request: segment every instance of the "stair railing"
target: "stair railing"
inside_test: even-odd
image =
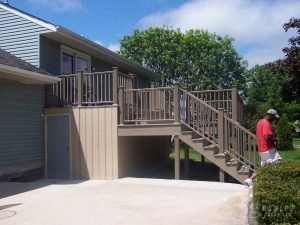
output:
[[[256,160],[258,159],[257,154],[256,136],[248,130],[240,125],[239,123],[228,116],[227,111],[221,108],[218,110],[189,92],[183,89],[180,89],[180,118],[182,123],[197,134],[207,139],[211,143],[215,145],[219,148],[219,153],[225,153],[231,159],[238,160],[241,165],[246,166],[249,170],[254,171],[257,165]]]
[[[254,134],[242,126],[231,118],[225,115],[224,118],[224,130],[225,150],[232,158],[236,159],[241,162],[248,167],[251,171],[255,170],[258,164],[259,159],[257,149],[257,142],[255,134]]]
[[[180,118],[182,123],[191,129],[199,135],[206,138],[210,142],[214,144],[218,145],[218,119],[219,113],[216,109],[189,92],[183,89],[180,89]]]

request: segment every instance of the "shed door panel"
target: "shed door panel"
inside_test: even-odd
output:
[[[47,173],[48,178],[54,178],[67,179],[70,177],[69,170],[70,166],[69,165],[69,154],[69,147],[70,149],[69,142],[69,116],[48,116],[47,119]]]

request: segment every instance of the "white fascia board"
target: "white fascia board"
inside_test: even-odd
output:
[[[61,78],[51,76],[34,72],[13,67],[1,64],[0,65],[0,79],[2,76],[2,74],[9,74],[13,75],[16,79],[18,81],[23,80],[25,84],[26,83],[31,83],[50,84],[56,83],[62,80],[61,79]],[[8,78],[6,77],[5,77],[3,78]],[[20,80],[17,79],[20,78]]]
[[[56,32],[56,26],[50,23],[48,23],[45,21],[40,20],[37,18],[32,17],[26,14],[16,10],[8,6],[6,6],[2,4],[0,4],[0,8],[1,8],[16,15],[17,15],[30,21],[37,24],[50,30]]]

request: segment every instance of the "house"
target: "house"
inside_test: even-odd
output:
[[[55,76],[72,74],[82,71],[89,73],[111,71],[98,76],[101,80],[104,86],[112,85],[112,76],[113,67],[115,72],[121,75],[120,82],[128,87],[136,87],[141,88],[149,86],[156,74],[137,64],[127,60],[115,53],[61,26],[55,25],[20,10],[6,3],[0,3],[0,48],[33,65]],[[76,159],[72,160],[76,166],[72,171],[61,172],[63,169],[68,170],[65,166],[71,164],[67,158],[61,167],[59,167],[59,162],[54,158],[55,175],[49,175],[50,177],[67,178],[69,177],[76,178],[110,179],[118,177],[117,164],[112,158],[117,159],[117,133],[113,133],[116,129],[117,123],[116,119],[117,107],[112,105],[112,89],[101,91],[101,107],[98,108],[99,116],[99,146],[95,146],[95,143],[81,143],[82,148],[72,143],[72,147],[77,154],[70,150],[70,155]],[[63,120],[62,118],[49,115],[47,110],[43,112],[41,108],[39,114],[39,119],[44,116],[46,129],[52,129],[48,123],[54,124],[56,120]],[[101,165],[96,165],[94,161],[92,165],[100,167],[98,172],[92,175],[90,165],[92,164],[91,157],[93,153],[93,160],[96,160],[95,154],[101,160]],[[77,110],[82,116],[85,112],[85,108],[75,109],[72,113],[72,118],[77,116]],[[45,133],[40,129],[39,137],[41,137],[40,144],[44,143]],[[70,131],[78,131],[70,119]],[[40,95],[41,99],[44,100],[44,91],[41,86]],[[52,164],[51,157],[47,157],[45,164]],[[86,142],[90,142],[93,137],[88,133]],[[45,159],[45,153],[40,152],[40,159]],[[164,138],[164,146],[168,145],[168,140]],[[95,115],[90,123],[95,125]],[[62,101],[58,104],[66,104],[66,101]],[[61,91],[60,95],[69,94]],[[76,134],[70,133],[77,140]],[[1,133],[5,132],[1,125]],[[103,104],[109,104],[103,109]],[[65,115],[69,115],[71,109],[67,109],[70,110]],[[86,110],[88,116],[91,111]],[[81,127],[80,132],[85,132]],[[13,144],[13,140],[7,144]],[[167,156],[167,150],[163,153]],[[89,144],[93,145],[91,150]],[[42,104],[47,104],[50,102],[45,102]],[[148,140],[152,142],[154,138]],[[128,146],[128,151],[132,151]],[[83,117],[83,121],[87,120]],[[7,160],[3,157],[3,161]],[[129,163],[129,159],[125,160]]]
[[[0,178],[7,179],[18,176],[27,171],[43,172],[38,170],[43,167],[44,160],[43,113],[45,100],[44,90],[44,86],[48,84],[52,84],[61,80],[52,76],[44,70],[39,69],[32,65],[0,49],[0,138]]]
[[[142,66],[129,61],[105,48],[63,27],[54,25],[4,3],[0,3],[0,47],[22,59],[57,76],[61,81],[46,87],[46,95],[45,108],[43,112],[44,122],[44,165],[46,177],[80,179],[115,179],[126,176],[132,176],[142,169],[148,169],[164,164],[168,159],[168,143],[173,135],[175,142],[175,178],[180,179],[179,143],[183,142],[185,146],[185,169],[188,170],[188,159],[189,147],[194,149],[219,167],[220,175],[220,181],[224,181],[225,172],[242,183],[256,167],[256,147],[255,135],[240,125],[242,118],[242,100],[238,93],[237,89],[189,91],[182,89],[177,82],[172,87],[156,87],[149,82],[157,75]]]

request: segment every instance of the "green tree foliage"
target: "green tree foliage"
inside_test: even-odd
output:
[[[190,89],[203,89],[228,88],[235,84],[242,88],[245,83],[244,72],[246,68],[246,63],[233,47],[233,39],[227,36],[222,36],[202,30],[190,30],[184,33],[177,29],[165,28],[150,28],[142,31],[136,30],[130,35],[123,36],[120,41],[121,45],[120,54],[125,57],[144,66],[157,73],[157,83],[164,85],[168,85],[175,80],[179,80],[181,84]]]
[[[247,84],[245,90],[246,104],[244,109],[245,115],[244,119],[246,127],[250,128],[253,131],[255,131],[256,124],[259,119],[265,116],[268,109],[273,108],[277,110],[280,115],[284,113],[288,114],[292,121],[294,116],[298,113],[300,109],[300,105],[296,101],[288,102],[284,101],[282,93],[283,93],[283,87],[286,83],[290,81],[289,76],[281,74],[277,72],[269,65],[258,65],[250,69],[246,72]]]
[[[276,129],[278,141],[277,144],[278,149],[283,150],[289,150],[293,149],[292,136],[292,132],[287,115],[284,113],[281,117],[277,125]]]

